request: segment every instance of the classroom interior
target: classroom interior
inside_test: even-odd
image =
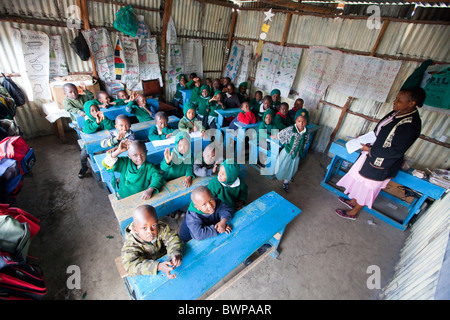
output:
[[[291,108],[307,89],[307,80],[313,81],[309,58],[314,50],[362,59],[368,58],[398,66],[379,100],[348,95],[344,80],[333,86],[331,81],[319,94],[310,94],[305,100],[311,123],[317,126],[308,150],[291,182],[289,193],[284,192],[281,181],[261,173],[258,166],[245,164],[249,204],[273,190],[302,211],[287,225],[278,248],[279,256],[259,259],[257,253],[251,256],[253,264],[241,264],[197,299],[240,300],[327,300],[449,299],[449,247],[450,199],[444,187],[436,199],[426,196],[426,192],[406,193],[400,184],[393,182],[375,202],[374,208],[383,214],[377,215],[363,210],[354,222],[335,215],[335,210],[342,207],[337,194],[323,185],[333,159],[333,142],[347,140],[373,130],[377,122],[392,109],[392,103],[403,84],[426,60],[441,71],[450,67],[449,43],[450,31],[448,3],[387,1],[373,10],[380,13],[379,26],[370,27],[373,12],[368,10],[370,2],[354,3],[343,1],[262,1],[188,0],[116,1],[86,0],[28,1],[18,4],[0,3],[0,69],[22,87],[27,85],[15,54],[11,29],[39,31],[48,35],[60,35],[68,76],[100,78],[100,87],[105,88],[100,67],[91,58],[83,62],[69,45],[79,33],[75,21],[82,30],[104,28],[114,44],[121,32],[115,29],[114,16],[119,9],[131,5],[135,13],[141,15],[151,38],[155,40],[161,84],[157,98],[170,106],[174,100],[173,48],[186,49],[200,43],[202,78],[222,78],[233,65],[232,56],[238,50],[244,59],[246,50],[250,51],[242,79],[249,84],[248,93],[251,98],[258,89],[268,95],[275,84],[267,84],[267,74],[278,75],[273,69],[261,69],[265,47],[287,48],[300,54],[294,66],[286,67],[278,81],[287,82],[282,98]],[[112,209],[105,183],[91,169],[82,180],[77,177],[80,167],[80,137],[70,124],[70,118],[60,118],[51,124],[44,106],[53,100],[37,98],[17,108],[15,119],[28,145],[34,149],[36,160],[31,176],[24,177],[23,187],[11,204],[40,218],[40,231],[32,240],[29,252],[31,259],[42,269],[47,288],[44,300],[127,300],[131,298],[115,262],[124,243],[118,219]],[[450,168],[449,106],[421,108],[422,134],[405,155],[409,166],[420,171]],[[70,266],[78,266],[81,271],[81,288],[69,288]],[[162,217],[173,228],[178,230],[183,218],[178,215]],[[344,60],[333,66],[349,77],[353,76],[343,68]],[[374,265],[380,271],[375,286],[371,277]],[[419,197],[423,201],[415,214],[410,214]],[[335,189],[337,175],[328,182]],[[325,63],[321,71],[325,73],[330,66]]]

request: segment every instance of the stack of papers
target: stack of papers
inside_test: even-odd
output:
[[[350,154],[362,148],[361,144],[372,144],[376,141],[376,136],[374,132],[372,131],[364,135],[358,137],[347,142],[345,146],[346,146],[347,152]]]

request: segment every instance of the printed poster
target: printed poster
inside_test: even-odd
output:
[[[424,89],[426,92],[426,99],[424,105],[427,106],[448,110],[450,110],[450,68],[446,69],[436,73],[432,76],[424,87]]]
[[[114,52],[113,47],[108,33],[106,28],[92,28],[94,29],[82,30],[82,33],[90,49],[93,56],[97,72],[100,79],[104,81],[111,81],[115,79],[115,75]]]
[[[22,30],[11,28],[12,39],[18,61],[20,72],[23,78],[24,84],[24,89],[27,95],[29,101],[34,101],[38,99],[44,99],[51,100],[52,98],[49,83],[50,57],[49,58],[50,48],[50,41],[48,35],[42,32],[27,30]]]
[[[173,93],[176,92],[176,86],[178,82],[178,77],[180,74],[184,74],[184,65],[182,49],[181,45],[169,45],[169,57],[167,70],[169,86],[169,90]]]
[[[149,37],[151,38],[140,39],[138,48],[139,56],[139,68],[140,76],[141,80],[146,80],[159,79],[160,85],[162,88],[163,83],[158,55],[156,37]]]
[[[183,59],[184,63],[184,72],[187,76],[191,73],[196,73],[198,77],[203,78],[203,48],[201,39],[187,39],[182,46]]]
[[[253,47],[250,45],[245,45],[243,54],[241,64],[235,79],[234,83],[237,87],[241,83],[247,81],[248,75],[250,71],[250,63],[252,56]]]
[[[139,59],[137,47],[134,38],[128,36],[124,36],[120,35],[118,38],[120,42],[123,53],[125,67],[123,72],[123,76],[121,82],[126,85],[127,89],[132,90],[137,90],[136,87],[140,85],[139,66]]]
[[[261,60],[258,65],[257,71],[255,77],[255,86],[267,92],[271,91],[275,75],[280,63],[283,50],[283,47],[269,43],[265,43],[262,51],[262,55]]]

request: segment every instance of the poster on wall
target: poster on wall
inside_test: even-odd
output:
[[[136,87],[140,85],[139,72],[139,59],[138,52],[135,40],[132,37],[119,35],[118,39],[119,38],[122,48],[125,66],[121,82],[126,85],[129,90],[139,90]]]
[[[110,38],[109,34],[105,28],[92,28],[94,29],[83,30],[82,33],[86,41],[93,56],[97,72],[100,79],[104,81],[110,81],[115,79],[115,75],[114,52],[113,47]]]
[[[49,55],[50,51],[50,41],[48,35],[42,32],[27,30],[21,30],[12,28],[11,31],[12,39],[15,50],[15,54],[17,58],[21,75],[23,75],[24,87],[28,100],[33,101],[39,99],[51,99],[51,94],[49,84],[49,71],[50,59]]]
[[[50,37],[50,44],[49,71],[50,77],[61,76],[68,76],[68,71],[65,54],[63,49],[61,37],[60,35],[54,35]]]
[[[230,50],[228,60],[222,76],[225,77],[229,77],[234,84],[241,65],[242,60],[244,51],[244,46],[239,44],[235,42],[233,42],[233,43]]]
[[[241,63],[236,77],[234,81],[234,83],[237,87],[240,83],[247,81],[248,76],[250,71],[250,62],[252,57],[253,47],[250,45],[245,45]]]
[[[189,39],[183,43],[182,48],[183,57],[184,65],[184,72],[187,76],[192,73],[196,73],[198,77],[203,78],[203,48],[201,39]]]
[[[163,86],[163,82],[162,78],[157,49],[156,37],[152,37],[139,40],[138,50],[139,56],[139,71],[141,80],[146,80],[159,79],[160,86]]]
[[[169,87],[170,92],[176,92],[176,86],[178,82],[178,78],[180,74],[184,74],[184,65],[182,49],[181,45],[174,44],[176,45],[169,45],[169,58],[167,70],[168,77]]]
[[[304,106],[307,108],[317,108],[319,102],[329,85],[335,77],[335,73],[342,59],[342,52],[336,50],[332,50],[325,47],[319,47],[313,46],[309,48],[306,70],[300,86],[300,93],[299,98],[304,99]]]
[[[297,71],[302,51],[302,48],[293,48],[280,46],[265,42],[262,55],[255,77],[255,86],[269,93],[271,90],[276,88],[280,90],[282,97],[287,97],[295,78]]]
[[[426,92],[426,99],[424,105],[427,107],[437,108],[439,112],[445,110],[445,114],[449,114],[450,108],[450,67],[440,71],[433,74],[424,87],[424,89]]]

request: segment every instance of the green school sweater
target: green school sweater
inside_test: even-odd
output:
[[[135,115],[139,122],[143,122],[153,120],[153,117],[145,110],[132,101],[130,101],[127,106],[127,111]]]
[[[97,105],[101,104],[95,98],[94,100],[90,100],[85,103],[84,106],[84,111],[86,115],[84,120],[83,131],[83,132],[88,134],[103,130],[110,130],[115,129],[115,125],[113,121],[106,117],[98,124],[95,118],[91,115],[90,110],[91,105],[95,104]]]
[[[280,130],[284,129],[292,125],[293,125],[293,123],[290,117],[287,115],[284,119],[278,111],[277,114],[275,116],[274,121],[273,121],[276,128]]]
[[[95,99],[93,93],[88,90],[85,90],[85,94],[83,95],[79,95],[77,99],[70,99],[67,97],[64,98],[63,103],[63,108],[67,111],[71,113],[71,119],[75,121],[77,116],[72,114],[80,114],[81,111],[84,111],[84,105],[87,101]]]
[[[166,139],[166,135],[174,132],[174,129],[167,126],[168,127],[163,128],[162,133],[163,134],[158,134],[158,129],[156,125],[154,125],[150,128],[148,137],[149,141],[162,140]]]
[[[153,164],[147,161],[142,164],[139,169],[129,157],[118,157],[116,162],[112,167],[108,167],[103,160],[103,164],[106,169],[115,171],[120,173],[120,179],[118,187],[118,193],[121,198],[125,198],[132,195],[140,192],[146,190],[151,187],[155,189],[154,194],[159,192],[165,183],[165,182],[162,176]]]

